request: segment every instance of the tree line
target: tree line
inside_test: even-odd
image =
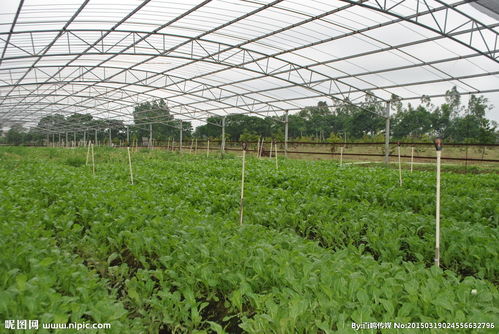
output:
[[[61,134],[64,141],[66,133],[60,133],[61,129],[79,129],[75,132],[70,132],[68,140],[82,140],[85,135],[88,140],[94,140],[97,129],[97,140],[104,142],[109,139],[109,131],[114,142],[125,142],[128,138],[141,144],[147,143],[151,139],[157,141],[180,140],[180,128],[185,141],[191,138],[208,139],[221,139],[222,116],[209,117],[206,124],[199,126],[194,130],[191,122],[177,120],[163,99],[155,101],[142,103],[135,106],[133,113],[133,124],[126,126],[123,120],[95,118],[90,114],[76,113],[66,117],[60,114],[48,115],[41,118],[36,126],[28,130],[19,125],[12,126],[3,140],[10,144],[39,143],[47,138],[46,131],[52,134],[50,138],[57,142]],[[499,143],[499,134],[496,122],[489,120],[485,117],[487,111],[492,108],[485,97],[471,95],[467,105],[463,105],[458,90],[454,87],[445,93],[445,102],[440,105],[434,105],[429,97],[423,96],[419,105],[403,105],[399,98],[392,96],[390,121],[392,140],[409,141],[429,141],[437,135],[451,142],[483,143]],[[325,102],[320,102],[315,106],[306,107],[294,114],[288,114],[288,128],[289,140],[327,142],[358,141],[383,141],[385,130],[385,105],[368,93],[363,103],[356,105],[347,100],[329,105]],[[232,114],[225,117],[225,134],[227,140],[238,141],[255,141],[261,137],[282,141],[284,137],[284,128],[285,116],[276,116],[262,117],[240,114]]]
[[[486,112],[492,108],[485,97],[471,95],[466,106],[461,103],[461,96],[455,87],[445,93],[445,102],[440,105],[434,105],[429,97],[423,96],[418,106],[410,104],[404,106],[398,97],[392,96],[391,102],[390,131],[391,139],[399,141],[431,141],[436,135],[452,142],[483,143],[495,143],[499,141],[499,134],[497,130],[497,123],[486,118]],[[363,103],[356,105],[347,100],[330,105],[325,102],[320,102],[315,106],[305,107],[297,113],[288,115],[288,132],[290,140],[326,142],[359,141],[383,141],[386,127],[385,105],[368,93]],[[285,116],[261,117],[235,114],[226,116],[226,135],[228,140],[256,140],[260,137],[272,138],[281,141],[284,136]],[[208,117],[208,124],[197,127],[195,135],[202,138],[220,138],[220,129],[215,124],[221,124],[222,116]]]

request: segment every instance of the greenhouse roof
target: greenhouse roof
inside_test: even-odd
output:
[[[273,116],[300,109],[322,100],[360,102],[369,94],[386,103],[394,94],[407,101],[420,99],[422,95],[438,98],[454,85],[461,94],[490,94],[499,92],[499,70],[497,0],[467,0],[344,0],[340,1],[258,0],[81,0],[59,1],[35,0],[3,0],[0,17],[0,123],[35,125],[41,117],[54,114],[91,113],[95,118],[123,120],[127,124],[132,123],[134,106],[141,102],[164,99],[175,118],[193,121],[204,121],[211,116],[238,113]]]

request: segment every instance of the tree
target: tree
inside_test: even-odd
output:
[[[165,141],[171,138],[179,139],[180,135],[180,125],[178,120],[175,120],[164,100],[161,99],[156,101],[142,103],[135,106],[133,113],[134,122],[135,126],[133,128],[134,136],[142,142],[142,138],[149,138],[151,127],[153,139]],[[183,135],[189,136],[191,135],[192,125],[190,122],[183,122]]]
[[[419,138],[431,131],[432,122],[431,121],[431,114],[423,105],[419,105],[415,110],[410,103],[406,110],[402,110],[395,114],[393,118],[392,125],[393,136],[396,138],[401,139],[405,137]]]
[[[26,129],[20,124],[15,124],[11,126],[11,127],[8,131],[6,137],[6,141],[8,144],[15,145],[20,145],[24,142],[26,134]]]
[[[462,110],[460,99],[460,95],[457,90],[456,85],[452,89],[447,91],[445,97],[446,102],[439,107],[434,110],[432,114],[432,121],[433,135],[442,136],[440,137],[446,138],[450,137],[452,130],[452,123]]]
[[[471,95],[463,117],[457,117],[455,118],[449,131],[449,136],[456,141],[463,142],[494,143],[496,138],[495,133],[495,124],[485,118],[486,111],[491,108],[488,104],[488,100],[482,96],[478,97]]]

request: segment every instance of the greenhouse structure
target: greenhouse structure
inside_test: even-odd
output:
[[[52,333],[56,328],[91,333],[339,333],[496,332],[499,325],[499,129],[499,0],[3,0],[0,6],[0,294],[0,332]]]

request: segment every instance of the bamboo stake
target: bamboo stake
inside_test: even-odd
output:
[[[129,164],[130,176],[132,186],[134,184],[133,177],[133,173],[131,159],[130,151],[130,147],[127,147],[128,155]]]
[[[340,166],[342,166],[343,156],[343,151],[344,147],[342,145],[340,148]]]
[[[259,156],[260,159],[262,157],[264,146],[264,138],[262,138],[260,149]]]
[[[195,154],[197,154],[198,146],[198,141],[196,137],[195,142]]]
[[[435,141],[436,152],[437,158],[436,193],[436,220],[435,218],[436,223],[435,246],[435,264],[438,268],[440,265],[440,187],[441,159],[442,141],[439,137]]]
[[[209,155],[209,150],[210,142],[208,138],[207,143],[207,158]]]
[[[411,147],[411,166],[410,170],[412,174],[413,171],[414,155],[414,147]]]
[[[275,145],[275,156],[276,170],[278,170],[278,160],[277,153],[278,153],[277,146],[277,142]]]
[[[88,166],[89,159],[90,149],[90,142],[89,140],[88,146],[86,158],[86,166]]]
[[[258,138],[257,145],[256,153],[257,157],[259,157],[260,147],[260,138]]]
[[[168,138],[167,145],[166,151],[167,150],[168,152],[170,145],[170,138]]]
[[[243,223],[243,218],[244,198],[244,188],[245,168],[245,162],[246,148],[246,144],[243,144],[243,148],[242,165],[241,187],[240,202],[240,225],[244,224]]]
[[[273,157],[272,156],[273,150],[273,141],[271,141],[270,145],[269,158]]]
[[[403,182],[402,180],[402,176],[401,161],[401,155],[400,144],[399,142],[397,149],[398,147],[398,157],[399,173],[399,183],[401,187]]]
[[[92,167],[93,175],[95,175],[95,167],[94,152],[94,146],[92,143],[91,147],[92,161]]]

